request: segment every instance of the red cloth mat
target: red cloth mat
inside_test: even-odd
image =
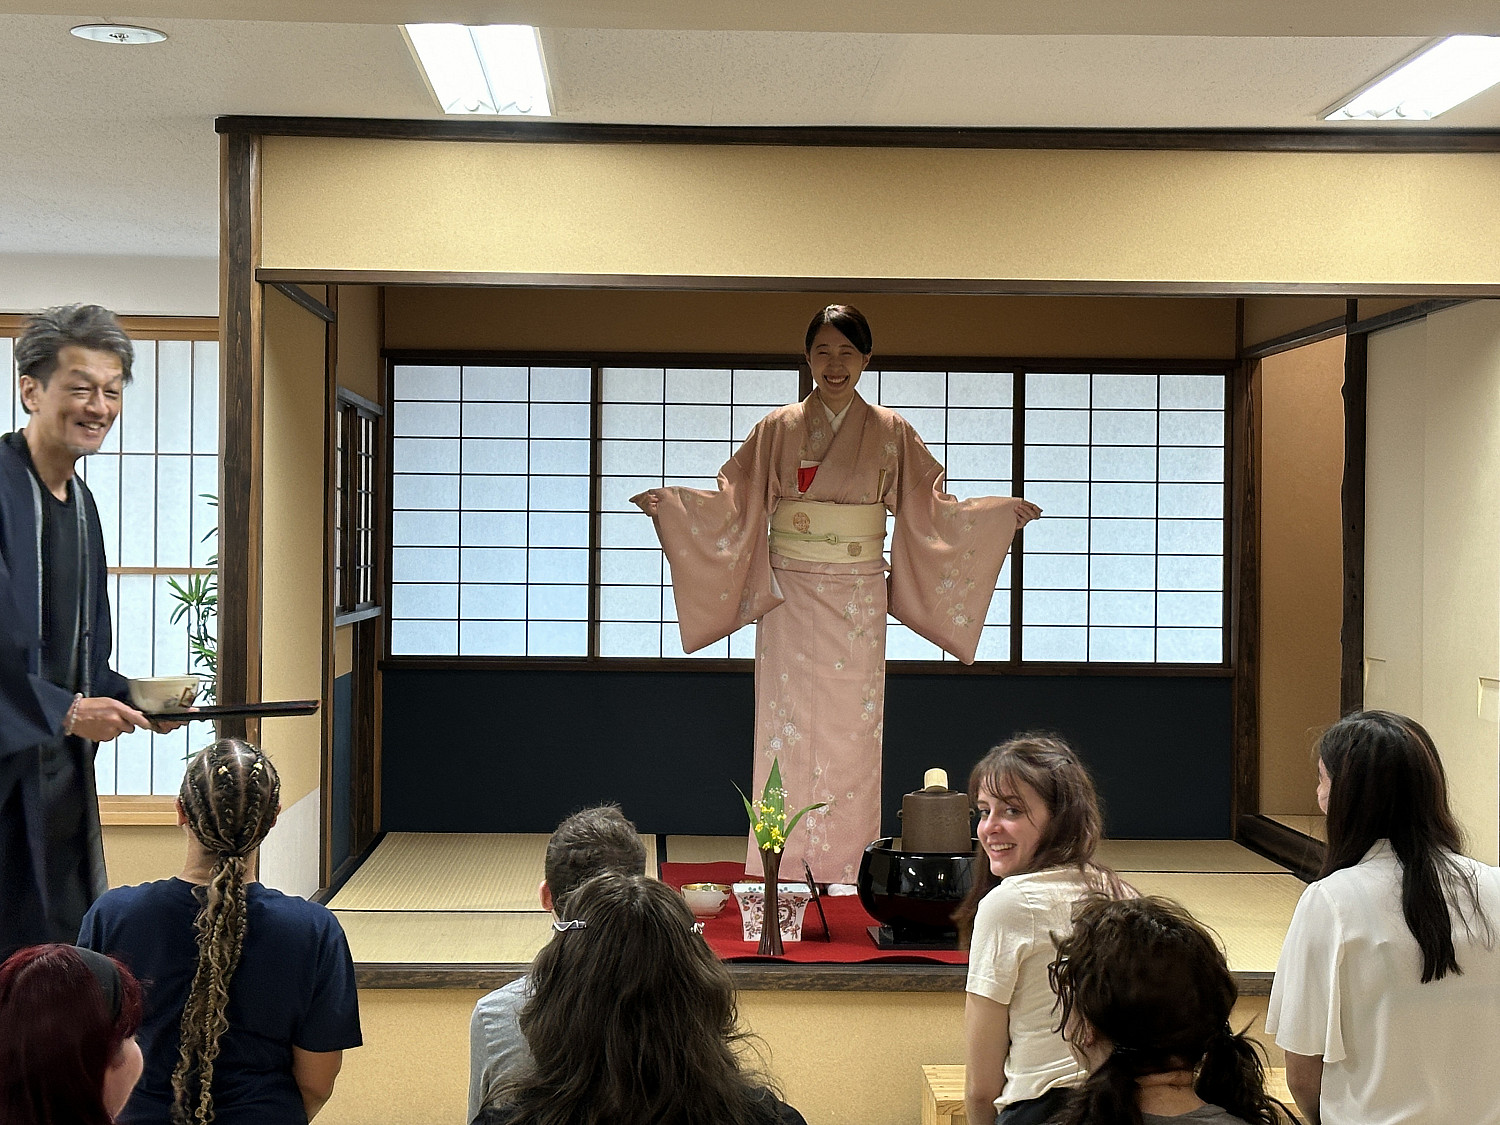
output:
[[[822,901],[832,940],[824,942],[822,924],[815,905],[809,902],[804,918],[802,942],[784,942],[784,957],[758,957],[755,943],[743,941],[741,918],[737,904],[732,897],[718,917],[705,920],[704,936],[712,950],[724,961],[784,961],[804,963],[844,963],[867,962],[967,964],[967,951],[898,951],[878,949],[866,928],[879,923],[868,915],[857,896],[824,897]],[[742,863],[667,863],[661,865],[661,879],[676,890],[687,883],[710,882],[726,884],[747,881]],[[784,882],[802,882],[788,876]]]

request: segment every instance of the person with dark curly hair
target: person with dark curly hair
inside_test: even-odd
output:
[[[727,970],[694,929],[694,918],[679,894],[660,882],[640,875],[601,874],[586,881],[569,895],[551,940],[533,962],[530,973],[533,991],[518,1021],[532,1054],[533,1063],[494,1094],[476,1121],[488,1125],[806,1125],[800,1113],[783,1103],[764,1079],[746,1071],[739,1051],[747,1037],[739,1027],[733,987]]]
[[[146,1064],[144,1078],[119,1121],[134,1124],[170,1122],[183,1125],[305,1125],[331,1096],[344,1050],[362,1043],[352,959],[340,923],[326,907],[272,890],[249,878],[253,855],[279,815],[280,779],[268,756],[241,740],[222,738],[189,760],[178,798],[178,819],[187,836],[187,859],[180,877],[108,891],[85,917],[79,944],[116,956],[150,984],[141,1036]]]
[[[111,1125],[142,1074],[142,1054],[135,1037],[142,1015],[141,988],[129,971],[115,961],[89,950],[62,944],[45,944],[21,949],[0,965],[0,1121],[8,1125]]]
[[[1178,904],[1163,898],[1112,899],[1102,897],[1086,900],[1077,911],[1071,931],[1059,942],[1051,973],[1060,1013],[1057,1025],[1089,1068],[1089,1077],[1071,1095],[1056,1125],[1281,1125],[1289,1120],[1283,1107],[1266,1093],[1262,1048],[1228,1022],[1239,993],[1217,939]]]

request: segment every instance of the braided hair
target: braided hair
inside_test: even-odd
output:
[[[197,964],[180,1025],[180,1054],[172,1077],[174,1125],[209,1125],[214,1116],[212,1082],[220,1041],[228,1027],[227,1014],[229,987],[243,950],[247,911],[246,863],[274,823],[279,810],[280,781],[274,766],[262,752],[240,739],[219,739],[193,757],[188,764],[179,795],[189,829],[214,859],[202,906],[196,920]]]
[[[1059,1029],[1080,1049],[1086,1028],[1107,1040],[1112,1050],[1073,1094],[1060,1120],[1063,1125],[1141,1125],[1143,1118],[1138,1103],[1140,1077],[1182,1069],[1194,1071],[1194,1091],[1200,1099],[1254,1125],[1275,1125],[1286,1120],[1283,1107],[1266,1093],[1264,1064],[1256,1043],[1228,1023],[1239,992],[1215,937],[1177,903],[1157,896],[1115,900],[1096,895],[1075,909],[1073,931],[1059,942],[1051,974],[1060,1012]]]

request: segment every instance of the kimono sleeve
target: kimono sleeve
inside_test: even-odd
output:
[[[1296,908],[1277,965],[1265,1023],[1266,1030],[1283,1050],[1309,1056],[1322,1056],[1325,1063],[1340,1063],[1346,1054],[1341,1031],[1342,936],[1336,910],[1325,888],[1315,883],[1304,892]]]
[[[959,501],[944,491],[944,471],[909,426],[903,426],[901,464],[890,555],[890,613],[899,621],[964,662],[972,664],[998,577],[1016,529],[1018,499],[983,497]]]
[[[655,526],[669,565],[684,651],[692,652],[727,636],[783,602],[770,568],[768,533],[772,464],[765,427],[761,424],[719,472],[717,491],[677,487],[661,488]]]
[[[30,672],[29,642],[9,607],[15,603],[14,577],[0,552],[0,606],[4,611],[0,616],[0,758],[31,749],[53,738],[61,728],[72,695]]]

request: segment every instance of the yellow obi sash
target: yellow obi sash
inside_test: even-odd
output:
[[[856,505],[809,501],[781,500],[771,517],[770,550],[785,557],[811,562],[848,562],[853,558],[878,558],[883,550],[886,510],[883,504]]]

